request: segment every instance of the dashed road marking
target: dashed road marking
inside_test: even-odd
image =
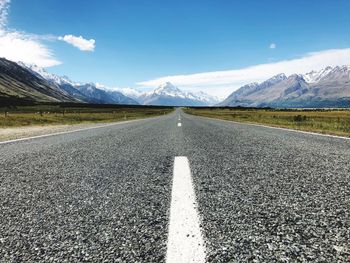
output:
[[[205,245],[200,228],[200,218],[197,209],[196,199],[192,182],[190,167],[187,157],[180,156],[175,158],[173,174],[172,196],[171,199],[170,216],[166,262],[169,263],[204,263],[206,258],[205,249]]]

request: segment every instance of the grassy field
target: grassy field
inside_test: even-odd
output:
[[[232,121],[260,124],[279,127],[289,128],[299,130],[316,132],[320,133],[338,135],[350,137],[350,109],[328,110],[287,110],[265,109],[255,109],[233,108],[187,108],[183,111],[190,114]]]
[[[28,105],[24,106],[0,107],[0,128],[36,125],[52,125],[71,124],[109,122],[113,122],[125,120],[130,120],[157,116],[169,113],[174,109],[170,107],[157,107],[135,106],[105,105],[69,104],[45,104],[41,105]]]

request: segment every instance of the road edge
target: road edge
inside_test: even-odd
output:
[[[275,129],[281,130],[288,131],[296,132],[306,134],[320,136],[334,138],[350,140],[350,137],[341,136],[337,135],[325,134],[315,132],[311,132],[293,129],[289,128],[277,127],[260,124],[249,123],[233,121],[220,119],[219,118],[215,118],[203,116],[195,115],[183,112],[186,115],[194,116],[196,117],[203,118],[211,120],[217,120],[225,122],[233,123],[243,125],[255,126],[260,127]]]
[[[155,116],[157,117],[148,118],[144,118],[126,121],[121,121],[110,123],[100,125],[92,127],[84,128],[77,129],[73,130],[58,132],[51,133],[33,136],[15,139],[8,140],[4,141],[0,141],[0,145],[4,144],[8,144],[17,142],[35,139],[48,137],[51,136],[55,136],[59,135],[66,134],[83,131],[88,130],[97,129],[112,126],[122,124],[130,123],[144,120],[148,120],[161,117],[162,116]]]

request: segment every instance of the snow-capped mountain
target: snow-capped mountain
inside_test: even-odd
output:
[[[62,92],[72,97],[81,102],[95,103],[110,104],[139,104],[138,102],[131,98],[121,93],[121,92],[104,89],[103,85],[92,83],[80,83],[71,81],[68,77],[64,76],[60,76],[48,72],[44,69],[35,65],[31,64],[27,64],[20,62],[18,64],[22,67],[26,68],[29,71],[34,75],[47,81]]]
[[[75,98],[55,85],[52,85],[50,82],[36,74],[34,74],[31,70],[5,58],[0,58],[0,104],[5,105],[12,102],[36,102],[78,102]]]
[[[329,66],[319,71],[312,71],[303,75],[304,78],[307,83],[314,83],[319,81],[333,70],[333,68]]]
[[[19,65],[26,68],[39,77],[43,78],[51,82],[53,82],[59,85],[66,84],[74,85],[79,84],[72,81],[66,76],[58,76],[58,75],[47,72],[44,68],[38,67],[37,65],[33,64],[26,64],[22,62],[18,62]]]
[[[284,74],[280,74],[260,84],[255,83],[244,86],[232,93],[229,97],[219,104],[221,106],[235,106],[258,107],[350,107],[350,66],[337,66],[335,67],[327,67],[318,71],[314,71],[304,74],[293,74],[287,78]]]
[[[161,85],[157,88],[151,91],[145,92],[142,93],[138,90],[131,88],[110,88],[103,86],[99,87],[109,92],[113,91],[117,91],[137,101],[142,104],[147,103],[147,98],[152,97],[158,96],[163,97],[171,97],[171,99],[178,98],[185,100],[191,100],[196,101],[196,104],[201,103],[199,104],[206,105],[213,105],[217,104],[220,100],[216,97],[208,94],[201,91],[197,92],[188,92],[181,90],[168,82]]]
[[[220,100],[218,97],[210,95],[202,91],[197,91],[199,92],[192,92],[192,93],[196,98],[196,99],[204,102],[208,104],[206,105],[213,105],[217,104]]]
[[[137,105],[138,103],[134,100],[128,97],[127,97],[121,93],[116,91],[109,91],[101,89],[96,87],[96,84],[92,83],[85,83],[87,84],[76,85],[75,88],[77,89],[86,97],[93,103],[110,104],[128,104]]]
[[[345,65],[341,66],[337,66],[332,68],[332,70],[331,70],[322,76],[322,78],[318,81],[321,82],[340,81],[343,81],[348,82],[350,78],[350,65]]]
[[[209,95],[203,92],[195,93],[183,91],[169,82],[167,82],[152,91],[146,92],[139,97],[138,99],[142,104],[147,105],[159,105],[180,106],[200,106],[213,105],[217,100],[216,98]]]
[[[126,96],[135,100],[138,101],[138,99],[142,94],[143,93],[135,89],[131,88],[105,88],[106,90],[111,91],[116,91],[121,93]]]
[[[23,98],[27,100],[48,101],[64,101],[94,103],[159,105],[170,106],[206,106],[210,105],[229,106],[264,107],[350,107],[350,65],[330,67],[304,74],[294,74],[288,77],[284,74],[279,74],[261,83],[253,83],[243,86],[234,92],[222,102],[217,104],[218,99],[203,92],[190,92],[182,90],[168,82],[161,85],[154,90],[140,94],[139,91],[129,88],[121,89],[109,88],[96,83],[77,83],[64,76],[58,76],[34,65],[12,62],[5,59],[0,59],[2,70],[2,79],[7,83],[16,83],[9,88],[4,84],[3,93],[6,98],[12,96]]]
[[[130,88],[120,88],[116,90],[127,96],[131,98],[136,99],[142,94],[140,91]]]
[[[146,92],[142,95],[147,96],[156,95],[161,96],[178,97],[182,98],[186,98],[186,94],[178,88],[169,82],[168,82],[161,84],[159,87],[151,91],[147,92]]]

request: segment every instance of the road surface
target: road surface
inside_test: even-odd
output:
[[[324,262],[350,262],[350,140],[234,123],[186,115],[180,109],[170,115],[75,132],[0,144],[0,262],[177,262],[185,261],[196,262]]]

